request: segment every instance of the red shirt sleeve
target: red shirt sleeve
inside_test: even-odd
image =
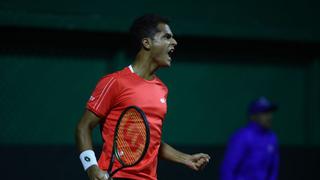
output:
[[[111,74],[100,79],[95,88],[89,100],[86,105],[87,109],[91,111],[100,117],[106,117],[108,113],[112,107],[117,95],[118,89],[117,81],[116,77],[112,76]]]

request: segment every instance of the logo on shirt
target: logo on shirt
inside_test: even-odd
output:
[[[90,96],[89,101],[94,101],[95,99],[95,97],[94,96]]]
[[[164,98],[160,98],[160,102],[164,104],[165,102],[166,104],[166,99]]]
[[[274,146],[270,144],[267,146],[267,149],[270,154],[271,153],[274,151]]]

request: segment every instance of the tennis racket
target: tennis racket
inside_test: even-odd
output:
[[[148,122],[145,113],[139,108],[135,106],[129,106],[122,112],[116,125],[113,144],[112,154],[106,176],[107,179],[115,174],[120,170],[124,168],[135,166],[137,164],[142,160],[146,153],[149,145],[150,137],[150,131]],[[116,169],[112,171],[115,160],[119,162],[121,166]]]

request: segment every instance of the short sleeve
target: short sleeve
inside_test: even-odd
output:
[[[101,117],[105,117],[111,109],[117,96],[118,90],[118,85],[116,77],[112,76],[111,74],[100,79],[90,97],[90,98],[87,103],[86,108],[94,113],[98,116]]]

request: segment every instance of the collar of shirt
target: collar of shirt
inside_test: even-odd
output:
[[[254,130],[260,133],[266,133],[270,132],[270,130],[262,127],[260,124],[254,121],[250,120],[250,123],[249,121],[248,126],[249,128]]]

